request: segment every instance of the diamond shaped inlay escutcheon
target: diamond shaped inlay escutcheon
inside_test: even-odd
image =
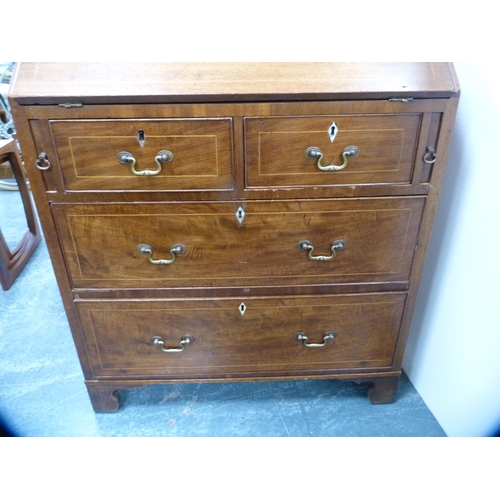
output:
[[[336,123],[334,122],[332,122],[329,127],[328,130],[328,134],[330,138],[330,141],[333,143],[338,132],[338,127]]]

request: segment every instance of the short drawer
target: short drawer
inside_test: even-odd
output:
[[[229,190],[233,188],[232,142],[232,118],[214,118],[208,119],[115,120],[54,120],[50,123],[66,190],[70,191],[117,190],[146,191]]]
[[[54,204],[52,209],[60,237],[67,268],[74,288],[126,288],[255,286],[390,282],[408,280],[425,199],[418,197],[405,198],[329,200],[293,202],[245,202],[242,207],[233,202],[198,203],[104,204]]]
[[[323,186],[392,183],[410,183],[421,122],[421,114],[394,114],[388,115],[344,115],[297,117],[245,117],[246,187],[295,186]],[[322,156],[318,166],[318,151]]]
[[[99,301],[76,301],[95,377],[115,376],[134,377],[213,378],[231,376],[302,374],[326,373],[352,369],[389,368],[392,364],[406,298],[404,294],[361,294],[332,296],[254,299],[240,298],[215,300]]]

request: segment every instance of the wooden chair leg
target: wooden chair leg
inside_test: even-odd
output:
[[[28,229],[15,249],[11,251],[8,246],[0,229],[0,280],[3,290],[8,290],[24,267],[41,240],[41,231],[35,214],[21,161],[16,143],[14,139],[4,141],[0,141],[0,163],[7,161],[10,163],[13,173],[18,185],[26,217]]]

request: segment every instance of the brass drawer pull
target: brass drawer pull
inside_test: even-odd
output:
[[[184,351],[186,345],[188,345],[193,342],[193,338],[188,335],[184,335],[180,342],[180,347],[167,347],[169,348],[164,347],[165,343],[161,336],[155,336],[150,339],[151,343],[158,345],[160,349],[164,352],[171,353],[176,353]]]
[[[162,168],[161,163],[165,163],[169,162],[173,160],[173,153],[166,150],[161,150],[154,159],[158,167],[157,170],[149,170],[137,171],[135,168],[136,164],[136,160],[132,154],[128,152],[124,151],[120,152],[117,156],[118,161],[123,164],[130,164],[132,173],[138,176],[153,176],[157,175],[161,172]]]
[[[317,147],[311,147],[307,148],[305,152],[305,156],[309,159],[317,159],[317,166],[320,170],[325,171],[336,171],[344,169],[347,166],[348,158],[354,157],[359,154],[359,148],[356,146],[347,146],[342,154],[343,160],[343,164],[338,166],[334,165],[329,165],[325,166],[321,165],[321,160],[323,157],[321,150]]]
[[[332,254],[328,256],[322,256],[324,255],[316,256],[311,255],[314,249],[312,243],[308,240],[303,240],[299,242],[298,247],[301,250],[308,251],[308,259],[316,261],[327,261],[333,259],[336,255],[336,251],[344,250],[347,246],[347,243],[343,240],[335,240],[331,248]]]
[[[169,260],[165,259],[160,259],[156,260],[152,258],[152,247],[146,244],[141,244],[136,247],[136,251],[141,254],[148,255],[148,259],[150,263],[158,265],[166,265],[174,263],[176,259],[176,255],[184,253],[186,250],[186,246],[182,244],[174,244],[171,248],[170,252],[173,258]]]
[[[36,167],[40,170],[44,171],[50,169],[51,165],[51,164],[46,153],[44,152],[43,152],[38,155],[36,162]]]
[[[435,148],[427,147],[423,159],[424,162],[428,164],[432,164],[436,162],[437,158],[436,152]]]
[[[326,346],[328,341],[333,339],[338,335],[334,332],[329,330],[323,337],[323,343],[308,343],[308,338],[304,332],[296,332],[294,335],[294,339],[302,342],[305,347],[314,348],[318,348]]]

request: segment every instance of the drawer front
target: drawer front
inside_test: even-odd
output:
[[[117,120],[77,120],[51,121],[50,125],[57,150],[66,190],[71,191],[102,190],[161,191],[204,190],[231,190],[233,185],[232,146],[232,120],[228,118],[212,119]],[[118,156],[121,152],[130,153],[119,160]],[[165,151],[166,155],[158,155]]]
[[[248,202],[244,205],[245,215],[242,224],[237,219],[238,205],[231,203],[183,203],[139,204],[53,205],[53,212],[61,239],[64,255],[73,286],[77,288],[140,288],[213,286],[285,285],[406,281],[409,274],[425,199],[413,198],[294,202]],[[181,254],[175,250],[180,244],[185,247]],[[138,245],[148,245],[150,253]],[[306,240],[313,248],[303,247]]]
[[[350,184],[354,185],[382,183],[410,183],[421,120],[421,114],[404,114],[399,115],[350,115],[301,117],[245,118],[246,174],[247,187],[290,186],[329,186]],[[306,158],[306,151],[313,147],[318,148],[322,155],[320,167],[343,167],[345,158],[347,162],[344,168],[337,170],[323,171],[318,166],[318,158]],[[353,145],[359,150],[357,156],[343,157],[344,150]]]
[[[78,301],[77,305],[95,376],[163,376],[185,378],[215,378],[219,376],[234,376],[326,373],[349,369],[389,368],[392,364],[406,296],[401,294],[332,295],[331,296],[258,299],[142,301]],[[304,344],[325,344],[321,347],[309,347]],[[161,343],[152,343],[156,336]],[[297,338],[298,331],[303,337]]]

